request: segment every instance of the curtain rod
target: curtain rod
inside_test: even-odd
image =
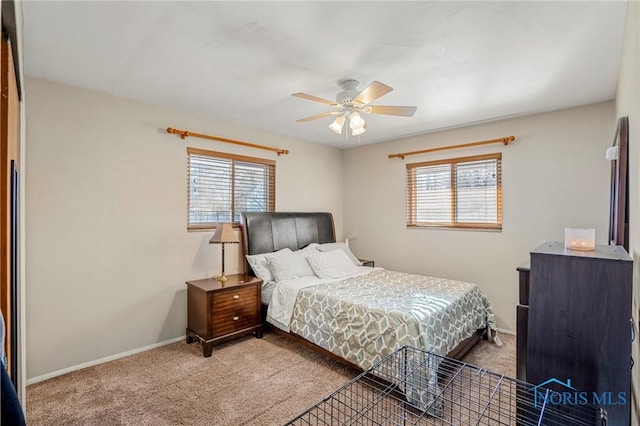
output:
[[[426,153],[444,150],[476,146],[495,143],[502,143],[506,146],[511,142],[515,140],[515,136],[509,136],[505,137],[496,139],[481,141],[462,144],[457,145],[453,145],[435,148],[427,149],[416,151],[393,154],[389,154],[388,157],[389,159],[396,158],[404,159],[406,156]]]
[[[278,156],[285,154],[289,154],[289,150],[270,147],[246,142],[230,139],[214,136],[193,132],[186,130],[181,130],[169,127],[167,129],[167,133],[175,134],[180,135],[181,139],[184,139],[189,136],[197,137],[206,139],[219,141],[227,143],[245,146],[260,149],[276,152]]]

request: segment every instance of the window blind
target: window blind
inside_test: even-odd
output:
[[[407,227],[440,227],[502,229],[501,153],[480,156],[451,159],[428,162],[407,164]]]
[[[188,148],[188,229],[202,229],[213,228],[217,222],[227,222],[240,223],[242,212],[266,212],[275,210],[275,161],[269,160]]]

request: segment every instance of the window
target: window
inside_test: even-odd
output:
[[[270,212],[275,210],[275,161],[257,158],[234,155],[192,148],[188,148],[188,229],[212,229],[217,222],[227,222],[240,223],[242,212]]]
[[[488,229],[502,229],[501,153],[481,156],[459,158],[428,162],[407,164],[407,227],[438,227]]]

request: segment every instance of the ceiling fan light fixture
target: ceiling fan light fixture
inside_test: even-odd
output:
[[[364,128],[365,122],[363,118],[361,117],[357,111],[354,111],[350,116],[350,123],[349,125],[352,130],[358,130]]]
[[[342,134],[342,129],[346,120],[344,116],[340,114],[329,126],[329,128],[333,131],[338,134]]]
[[[366,126],[361,126],[363,127],[357,128],[352,130],[352,134],[353,136],[357,136],[363,134],[366,130]]]

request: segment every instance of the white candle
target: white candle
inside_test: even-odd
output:
[[[593,228],[582,229],[578,228],[565,228],[565,248],[572,250],[594,250],[595,246],[595,229]]]

